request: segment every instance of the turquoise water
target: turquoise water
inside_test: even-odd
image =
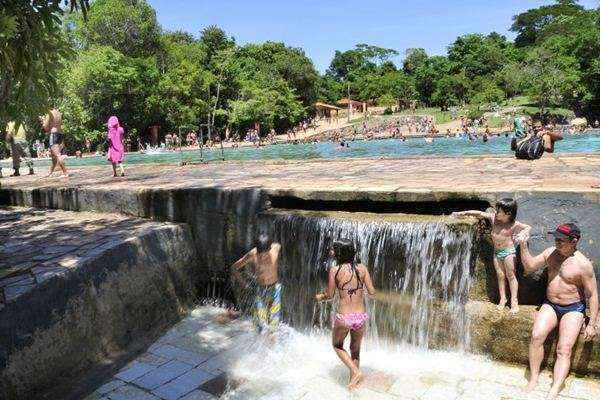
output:
[[[495,155],[511,154],[508,137],[492,137],[487,143],[479,139],[475,141],[459,138],[438,138],[431,144],[420,138],[408,139],[404,142],[397,139],[388,139],[350,142],[349,148],[339,146],[339,144],[330,142],[303,144],[282,144],[266,146],[260,148],[248,147],[234,149],[224,148],[224,156],[226,160],[294,159],[376,157],[384,157],[399,158],[411,156],[451,156],[482,155],[486,154]],[[600,151],[600,130],[593,130],[585,134],[575,135],[569,135],[562,141],[556,143],[555,153],[594,152]],[[182,160],[198,162],[201,158],[199,150],[178,152],[178,151],[152,155],[133,153],[126,155],[125,164],[172,163],[178,163]],[[71,157],[67,159],[67,166],[96,165],[107,165],[105,156],[78,158]],[[204,149],[203,155],[204,161],[216,161],[221,160],[220,148],[208,150]],[[35,166],[49,165],[49,160],[34,160]],[[2,168],[9,167],[10,162],[4,162]]]

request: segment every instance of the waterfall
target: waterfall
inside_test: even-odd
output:
[[[269,233],[273,240],[283,244],[280,265],[280,280],[284,285],[283,304],[285,321],[297,329],[309,331],[330,327],[330,313],[335,304],[327,303],[316,304],[313,300],[315,294],[324,290],[327,282],[328,249],[334,239],[343,238],[352,240],[357,247],[357,258],[368,267],[378,294],[375,300],[367,300],[367,312],[372,316],[366,333],[372,340],[390,343],[406,343],[425,348],[467,348],[469,341],[469,322],[464,309],[470,286],[470,272],[473,261],[471,251],[475,235],[474,227],[466,222],[451,220],[444,217],[367,214],[363,213],[284,211],[273,210],[260,216],[260,229]]]

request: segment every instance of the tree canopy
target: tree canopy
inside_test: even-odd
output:
[[[226,129],[241,135],[256,123],[260,123],[263,134],[272,128],[280,132],[314,114],[315,101],[335,102],[346,97],[390,108],[415,102],[444,109],[458,105],[490,105],[515,96],[526,95],[542,110],[554,107],[571,108],[579,115],[600,119],[600,9],[585,9],[574,0],[562,0],[526,11],[514,17],[510,29],[518,35],[514,42],[497,33],[461,35],[450,44],[445,55],[428,55],[423,48],[410,48],[401,53],[397,50],[361,43],[348,50],[335,52],[326,73],[320,75],[302,49],[271,41],[241,45],[219,26],[209,25],[195,32],[165,31],[157,21],[155,12],[146,0],[96,0],[89,5],[83,0],[31,2],[4,0],[0,15],[0,124],[10,120],[29,121],[52,106],[60,106],[70,146],[75,147],[86,138],[99,145],[104,141],[106,121],[110,115],[118,115],[132,142],[147,133],[150,126],[159,124],[163,132],[177,130],[180,126],[208,128],[211,135],[222,135]]]

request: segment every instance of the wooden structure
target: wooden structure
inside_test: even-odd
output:
[[[344,109],[339,107],[321,102],[316,102],[315,104],[316,114],[318,118],[324,118],[331,119],[332,117],[337,120],[339,111]],[[333,112],[336,115],[332,115]]]
[[[335,103],[339,106],[344,108],[348,108],[349,103],[352,110],[356,110],[360,109],[361,110],[359,111],[364,113],[367,108],[367,104],[366,103],[354,100],[351,100],[347,98],[343,98],[338,101]]]

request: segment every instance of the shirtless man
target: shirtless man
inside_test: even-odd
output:
[[[281,248],[280,243],[273,243],[267,234],[261,234],[255,242],[255,247],[248,252],[240,259],[232,265],[234,277],[238,274],[241,269],[248,264],[254,265],[254,273],[255,279],[258,285],[254,303],[254,315],[255,321],[260,331],[265,328],[276,329],[281,319],[281,298],[282,286],[278,279],[278,260]]]
[[[531,376],[526,390],[531,391],[536,387],[544,354],[543,344],[549,333],[558,327],[557,355],[554,367],[553,384],[546,399],[556,399],[570,368],[572,348],[576,342],[584,324],[586,304],[589,312],[589,321],[585,327],[583,337],[585,341],[591,340],[598,330],[597,320],[598,302],[597,285],[592,263],[576,248],[581,236],[580,230],[575,224],[567,223],[558,226],[554,232],[555,246],[548,248],[535,257],[530,254],[527,244],[528,235],[520,236],[522,262],[526,273],[531,273],[547,265],[548,275],[547,299],[536,314],[534,321],[529,351],[529,359]]]

